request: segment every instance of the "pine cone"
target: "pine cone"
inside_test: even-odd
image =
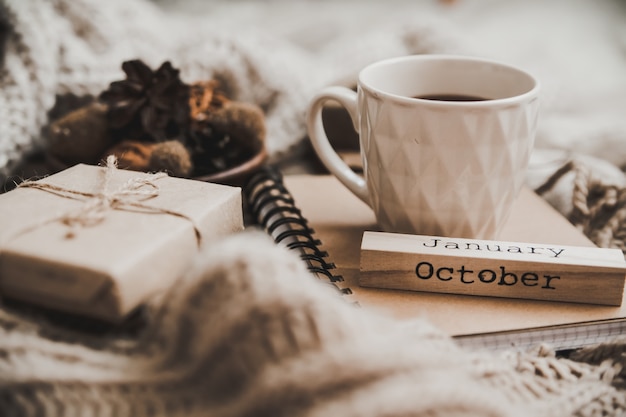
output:
[[[147,138],[159,142],[181,135],[188,127],[190,115],[190,87],[179,79],[179,70],[173,68],[169,61],[162,64],[156,71],[152,71],[141,59],[123,62],[122,68],[127,76],[126,80],[112,82],[107,90],[101,93],[100,100],[109,106],[108,116],[110,127],[118,132],[118,136],[125,137]]]

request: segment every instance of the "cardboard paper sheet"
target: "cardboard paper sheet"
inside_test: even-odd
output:
[[[570,324],[590,321],[622,318],[626,317],[626,302],[619,307],[588,305],[571,303],[514,299],[367,288],[358,285],[361,238],[365,230],[378,231],[373,211],[350,192],[332,176],[293,175],[284,177],[286,186],[294,197],[295,203],[315,231],[315,236],[322,241],[321,249],[329,251],[329,261],[335,263],[338,269],[336,273],[343,276],[345,281],[343,286],[350,287],[353,293],[350,297],[364,308],[375,310],[402,319],[424,317],[453,336],[477,334]],[[593,243],[548,204],[529,189],[524,189],[519,197],[506,225],[499,238],[503,240],[545,244],[557,244],[593,247]]]
[[[115,322],[122,320],[124,316],[150,297],[166,290],[183,274],[199,251],[194,226],[198,229],[204,243],[243,229],[241,188],[232,187],[166,176],[156,181],[159,191],[157,196],[140,203],[156,210],[152,211],[129,207],[109,210],[100,224],[76,228],[74,237],[66,237],[68,230],[66,225],[56,219],[60,214],[81,209],[85,199],[65,196],[50,191],[32,188],[18,188],[0,196],[0,294],[44,306]],[[104,168],[80,164],[39,181],[86,193],[99,193]],[[117,169],[109,186],[113,191],[132,178],[145,177],[149,174]],[[164,213],[159,210],[182,214],[180,216]]]

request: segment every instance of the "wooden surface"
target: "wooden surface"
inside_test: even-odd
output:
[[[619,250],[570,246],[562,245],[438,237],[379,232],[365,232],[361,243],[359,285],[369,287],[460,294],[611,305],[621,305],[626,270],[623,253]]]

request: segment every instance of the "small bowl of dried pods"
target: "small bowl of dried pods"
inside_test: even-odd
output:
[[[139,59],[122,63],[126,79],[112,82],[99,96],[70,100],[72,105],[59,106],[50,113],[50,121],[44,130],[47,157],[53,170],[80,163],[97,164],[113,154],[117,157],[119,168],[148,172],[164,171],[174,176],[232,185],[240,185],[268,160],[265,142],[265,123],[263,111],[255,104],[229,99],[215,79],[186,84],[179,78],[179,72],[167,61],[154,71]]]

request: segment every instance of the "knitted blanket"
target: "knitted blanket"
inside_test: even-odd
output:
[[[188,274],[162,300],[150,303],[139,328],[90,331],[56,320],[54,316],[6,302],[0,307],[0,416],[297,416],[387,416],[416,415],[571,416],[622,415],[626,413],[625,342],[619,340],[559,358],[546,346],[530,352],[473,352],[460,349],[453,340],[423,320],[401,322],[352,307],[310,276],[300,259],[259,232],[248,231],[207,247]],[[259,104],[267,115],[269,152],[276,159],[300,142],[304,134],[304,112],[309,97],[321,86],[353,74],[355,69],[369,61],[397,54],[465,51],[458,39],[428,23],[417,22],[411,27],[369,34],[347,49],[339,44],[315,55],[282,39],[239,28],[231,34],[221,26],[193,24],[166,14],[149,2],[70,0],[0,0],[0,175],[6,176],[24,154],[42,144],[39,133],[57,97],[67,93],[96,94],[112,80],[121,78],[120,62],[137,57],[154,66],[165,60],[175,62],[186,80],[218,78],[234,98]],[[558,152],[537,152],[527,181],[601,246],[624,247],[625,181],[622,172],[613,165],[591,156]]]
[[[626,412],[623,344],[611,344],[576,353],[574,359],[557,359],[548,349],[530,353],[494,354],[464,351],[425,321],[398,322],[366,312],[343,301],[336,293],[310,276],[300,259],[285,249],[271,245],[267,236],[251,231],[209,247],[183,281],[177,284],[162,306],[154,305],[149,325],[135,338],[78,333],[55,325],[40,316],[29,316],[7,309],[0,310],[0,408],[5,416],[330,416],[448,416],[452,415],[521,416],[617,415]]]

